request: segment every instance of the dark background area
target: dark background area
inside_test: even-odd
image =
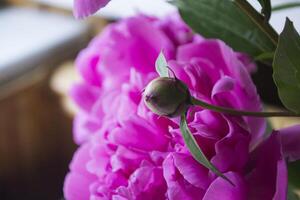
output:
[[[62,96],[51,88],[51,81],[56,72],[64,62],[69,60],[73,61],[79,50],[85,47],[91,36],[89,30],[85,24],[77,23],[79,32],[65,34],[62,30],[61,37],[53,34],[53,43],[48,46],[43,47],[42,51],[36,50],[37,54],[29,54],[33,57],[24,58],[14,66],[13,64],[9,65],[8,70],[12,69],[9,77],[1,75],[3,65],[0,66],[0,200],[57,200],[63,198],[63,188],[64,178],[68,171],[68,167],[76,147],[73,141],[72,134],[72,120],[73,116],[64,109],[62,105]],[[0,14],[8,13],[12,7],[12,12],[16,13],[14,9],[31,9],[47,13],[51,13],[58,16],[53,16],[49,14],[42,15],[52,23],[61,18],[66,22],[74,20],[70,11],[58,10],[51,10],[46,7],[32,4],[22,5],[26,1],[21,0],[19,4],[0,0]],[[28,21],[32,24],[36,24],[33,17],[32,21]],[[0,38],[0,48],[3,48]],[[22,30],[20,30],[20,38],[22,35]],[[24,38],[33,40],[36,38]],[[24,44],[30,44],[27,40]],[[22,56],[16,55],[16,59]],[[30,14],[25,16],[29,19]],[[23,16],[13,16],[14,18]],[[23,69],[18,71],[13,69]],[[28,51],[32,50],[29,46]],[[2,19],[0,16],[0,24]],[[0,26],[0,34],[2,29]],[[35,58],[39,58],[35,62]]]
[[[51,92],[46,84],[41,83],[24,91],[20,92],[16,96],[0,101],[0,134],[0,157],[1,161],[0,170],[0,200],[50,200],[61,199],[63,195],[62,191],[64,178],[68,170],[68,166],[75,148],[72,138],[71,122],[71,118],[66,115],[61,108],[58,96]]]
[[[274,105],[282,107],[282,104],[278,96],[277,88],[276,87],[273,81],[272,77],[273,71],[271,66],[261,63],[257,63],[258,67],[257,66],[257,71],[252,75],[252,79],[254,82],[257,88],[257,90],[260,96],[264,103],[272,105]]]

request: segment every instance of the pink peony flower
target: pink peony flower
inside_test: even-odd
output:
[[[105,6],[109,3],[110,0],[74,0],[74,14],[76,18],[83,18],[95,13],[96,12],[101,8]]]
[[[275,132],[264,140],[265,120],[247,117],[234,117],[205,110],[193,106],[189,111],[188,124],[194,136],[209,160],[233,182],[234,186],[214,174],[197,162],[190,154],[184,143],[179,130],[178,119],[171,120],[157,116],[146,108],[141,98],[141,92],[150,81],[157,76],[154,65],[159,52],[163,49],[169,65],[178,77],[188,85],[193,95],[213,104],[255,111],[261,110],[261,103],[248,72],[253,70],[253,66],[245,56],[235,52],[220,40],[207,40],[193,34],[177,17],[160,20],[143,16],[136,16],[108,26],[102,34],[93,40],[87,48],[81,52],[76,62],[83,79],[82,83],[74,86],[71,95],[80,108],[74,123],[74,139],[80,146],[75,154],[65,181],[64,192],[66,199],[71,200],[91,199],[136,200],[164,200],[201,199],[205,200],[222,199],[234,200],[247,199],[263,200],[268,199],[286,199],[287,175],[285,158],[292,160],[299,159],[300,150],[294,141],[299,141],[300,126]]]

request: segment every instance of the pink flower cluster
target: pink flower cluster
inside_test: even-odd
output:
[[[300,140],[299,134],[300,126],[274,132],[268,137],[264,136],[265,120],[251,117],[234,117],[195,107],[190,108],[188,115],[188,124],[199,145],[211,162],[233,182],[234,186],[211,172],[200,164],[191,156],[182,139],[177,119],[173,120],[157,116],[146,108],[141,98],[141,94],[147,83],[157,76],[154,65],[159,52],[163,50],[170,66],[178,78],[186,83],[195,97],[217,105],[247,110],[261,111],[261,103],[248,73],[255,67],[245,55],[235,52],[220,40],[207,40],[195,34],[176,16],[162,20],[139,15],[110,25],[83,50],[75,61],[84,82],[74,86],[71,95],[80,108],[74,122],[74,139],[79,146],[70,166],[70,171],[65,180],[64,191],[66,200],[166,200],[218,200],[238,200],[249,199],[262,200],[275,199],[279,200],[286,199],[287,183],[287,172],[285,159],[294,160],[299,159],[300,149],[297,144]]]

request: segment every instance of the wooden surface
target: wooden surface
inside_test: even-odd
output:
[[[68,169],[68,165],[75,147],[72,140],[71,120],[60,107],[59,98],[50,90],[49,86],[48,77],[23,90],[0,101],[0,194],[1,200],[28,200],[33,200],[37,199],[50,200],[62,198],[62,189],[64,177]]]
[[[25,54],[32,50],[28,57],[23,56],[21,62],[16,62],[14,69],[23,69],[25,70],[15,72],[13,76],[4,76],[5,80],[0,83],[0,200],[54,200],[61,199],[63,195],[62,191],[64,178],[68,170],[69,163],[76,148],[72,138],[72,120],[70,116],[64,112],[61,106],[59,97],[51,90],[49,80],[56,68],[65,60],[70,59],[74,59],[80,49],[86,46],[91,34],[90,30],[85,30],[73,37],[72,33],[69,37],[61,37],[48,45],[41,52],[38,48],[35,52],[30,45],[28,51],[20,52]],[[17,60],[19,54],[16,53],[11,56]],[[38,42],[36,37],[32,37],[32,43]],[[32,63],[32,59],[37,59],[37,62]],[[56,49],[52,48],[55,43]],[[21,38],[23,33],[19,33]],[[52,35],[56,38],[56,33]],[[2,70],[7,67],[3,66]],[[0,20],[0,24],[4,22]],[[10,67],[6,69],[13,69]]]
[[[50,80],[53,73],[61,63],[67,60],[74,60],[79,50],[85,47],[91,36],[100,30],[107,22],[99,19],[93,19],[88,21],[89,30],[76,38],[61,40],[61,45],[58,45],[56,50],[49,52],[43,52],[46,59],[42,59],[27,68],[22,72],[0,84],[0,200],[57,200],[63,197],[62,191],[64,178],[68,170],[68,166],[76,148],[72,136],[72,119],[71,115],[64,111],[61,104],[62,100],[60,95],[52,90],[50,86]],[[23,67],[21,62],[15,67]],[[35,58],[41,58],[38,53]]]

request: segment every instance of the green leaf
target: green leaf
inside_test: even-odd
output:
[[[272,52],[275,50],[275,46],[266,34],[231,0],[171,0],[171,2],[177,6],[182,17],[187,24],[196,32],[208,38],[219,38],[229,44],[234,49],[237,51],[245,52],[255,57],[265,52]]]
[[[201,164],[212,171],[213,172],[217,175],[221,177],[227,181],[231,184],[234,185],[233,182],[224,175],[207,159],[205,155],[202,151],[198,144],[193,135],[190,131],[188,127],[185,114],[184,113],[181,117],[180,125],[180,129],[184,140],[187,147],[194,158],[196,160]]]
[[[273,65],[273,78],[277,87],[280,99],[286,108],[297,113],[300,113],[300,37],[294,27],[292,22],[287,18],[283,32],[280,34],[278,46],[275,52],[274,60]]]
[[[157,73],[161,76],[159,77],[169,77],[168,69],[167,65],[168,67],[166,59],[162,51],[161,51],[157,59],[156,60],[155,64]]]
[[[270,0],[258,0],[262,8],[261,12],[264,16],[265,17],[265,21],[269,21],[271,14],[271,9],[272,11],[271,4]]]

